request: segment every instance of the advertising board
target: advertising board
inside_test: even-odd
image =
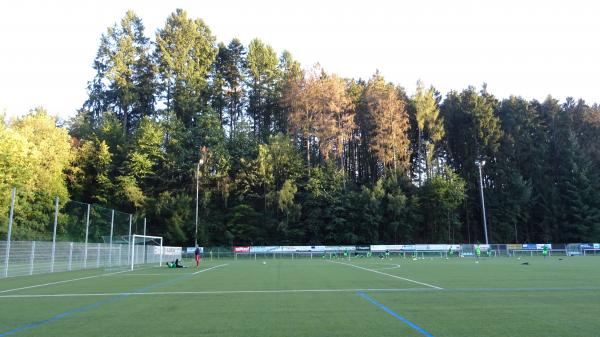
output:
[[[250,252],[253,253],[268,253],[281,252],[281,246],[251,246],[250,248]]]
[[[235,246],[233,250],[234,253],[249,253],[250,251],[250,246]]]
[[[165,256],[177,256],[181,255],[182,251],[182,247],[171,247],[163,246],[162,249],[162,255]],[[160,254],[161,247],[159,246],[154,246],[154,252],[155,256]]]
[[[194,254],[195,252],[195,247],[186,247],[185,249],[185,253],[190,254]],[[204,247],[197,247],[200,249],[200,253],[204,253],[203,248]]]

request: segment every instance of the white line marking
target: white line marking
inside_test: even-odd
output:
[[[384,275],[395,278],[422,285],[436,289],[440,290],[444,289],[443,288],[433,285],[402,277],[390,274],[375,270],[355,265],[348,263],[331,261],[332,263],[336,263],[345,265],[372,272],[379,274]]]
[[[65,283],[93,278],[109,276],[119,274],[127,272],[131,272],[131,270],[123,270],[121,271],[102,274],[84,277],[73,279],[59,281],[36,285],[17,288],[5,290],[0,291],[0,293],[4,293],[9,292],[21,290],[34,288],[52,285],[57,284]],[[143,267],[135,270],[141,270],[154,268],[156,267]],[[47,275],[45,274],[35,274],[38,275]]]
[[[121,274],[116,276],[127,276],[125,277],[134,276],[172,276],[171,274],[165,273],[132,273],[128,274]]]
[[[400,268],[400,265],[398,264],[394,265],[391,267],[377,269],[380,270],[385,270],[396,269]]]
[[[233,290],[211,291],[196,291],[162,292],[135,292],[113,293],[75,293],[69,294],[65,293],[61,294],[32,294],[0,295],[0,299],[7,298],[42,298],[65,297],[98,297],[109,296],[160,295],[217,295],[240,294],[283,294],[306,293],[328,293],[365,292],[429,292],[438,291],[438,289],[426,288],[357,288],[353,289],[298,289],[276,290]],[[582,288],[467,288],[443,289],[444,292],[525,292],[564,291],[593,291],[600,290],[600,288],[596,287],[587,288]]]
[[[0,293],[5,293],[15,291],[28,289],[47,286],[52,285],[65,283],[94,278],[113,275],[128,272],[131,270],[125,270],[123,271],[115,272],[97,275],[95,275],[84,277],[72,279],[53,282],[42,284],[23,287],[5,290],[0,291]]]
[[[44,294],[22,295],[0,295],[0,298],[33,298],[56,297],[83,297],[106,296],[121,296],[144,295],[199,295],[242,294],[284,293],[331,293],[367,291],[380,291],[399,292],[404,291],[408,292],[417,291],[430,291],[430,288],[367,288],[365,289],[301,289],[279,290],[241,290],[205,291],[192,291],[170,292],[136,292],[114,293],[84,293],[62,294]]]
[[[214,266],[206,269],[200,270],[196,272],[192,273],[194,275],[211,270],[217,268],[226,266],[229,264],[222,264],[220,265]]]

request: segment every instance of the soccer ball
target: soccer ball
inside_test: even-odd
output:
[[[266,265],[266,261],[263,261],[262,264],[265,265]]]

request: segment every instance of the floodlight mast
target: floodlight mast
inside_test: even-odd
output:
[[[488,238],[487,225],[486,214],[484,196],[483,188],[482,175],[482,166],[485,165],[485,160],[476,160],[476,164],[478,165],[479,175],[480,192],[481,200],[482,212],[484,228],[485,242],[486,245],[490,244],[489,243]]]
[[[207,149],[204,145],[200,150],[200,156],[199,160],[197,164],[196,177],[196,197],[195,220],[195,247],[198,247],[198,225],[199,203],[199,176],[200,168],[205,162],[205,160]]]

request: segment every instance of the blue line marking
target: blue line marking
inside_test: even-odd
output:
[[[121,294],[90,304],[64,312],[47,319],[34,322],[13,329],[0,334],[0,337],[3,337],[15,334],[26,330],[35,328],[76,314],[86,312],[102,305],[111,303],[125,298],[129,296],[129,294]],[[178,282],[184,279],[196,275],[192,273],[188,273],[176,278],[163,281],[132,291],[134,293],[139,293],[154,289],[163,286]]]
[[[402,316],[401,316],[385,306],[369,296],[363,292],[359,291],[357,294],[376,306],[380,308],[396,318],[400,320],[408,325],[412,328],[420,333],[425,336],[430,337],[434,337],[434,336],[422,328]]]

